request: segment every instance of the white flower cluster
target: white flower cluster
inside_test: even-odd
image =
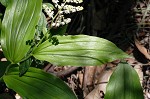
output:
[[[50,18],[52,18],[53,20],[54,16],[54,12],[52,7],[49,7],[45,4],[41,5],[43,6],[44,10],[49,17]]]
[[[81,6],[77,6],[77,7],[70,5],[65,5],[63,8],[64,11],[63,11],[65,14],[74,13],[74,12],[83,10],[83,7]]]
[[[56,21],[52,23],[52,27],[59,27],[59,26],[67,24],[71,22],[71,18],[66,18],[65,20],[64,15],[61,15],[57,17]]]
[[[84,1],[82,0],[63,0],[63,2],[72,3],[82,3]]]
[[[68,3],[74,3],[78,4],[83,2],[83,0],[63,0],[62,3],[59,4],[59,0],[52,0],[53,3],[55,7],[54,9],[50,7],[49,7],[45,4],[43,4],[44,11],[45,11],[50,18],[51,20],[51,26],[54,27],[59,27],[59,26],[67,24],[71,22],[71,18],[65,18],[63,14],[67,14],[72,13],[83,10],[83,7],[81,6],[74,6]],[[53,9],[54,10],[58,11],[55,15],[54,13]]]
[[[51,1],[55,4],[58,4],[59,0],[53,0]]]
[[[83,0],[63,0],[63,2],[59,5],[58,3],[60,2],[57,0],[52,0],[53,4],[54,2],[55,7],[57,7],[60,11],[61,9],[61,13],[67,14],[72,13],[83,10],[83,7],[81,6],[75,6],[67,4],[65,3],[74,3],[78,4],[83,2]]]

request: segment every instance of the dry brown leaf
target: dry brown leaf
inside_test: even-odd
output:
[[[101,72],[101,76],[100,74],[99,77],[98,82],[96,87],[95,85],[95,88],[83,99],[105,99],[101,96],[100,92],[104,92],[105,94],[106,88],[107,82],[108,82],[110,77],[112,73],[115,68],[114,68],[107,70],[106,68]]]
[[[135,44],[138,49],[146,58],[150,60],[150,55],[148,53],[147,49],[142,45],[140,43],[136,38],[135,40]]]
[[[88,66],[86,67],[85,68],[84,75],[83,88],[84,92],[83,90],[84,97],[91,91],[93,90],[94,86],[94,81],[93,83],[95,71],[96,70],[96,66]]]

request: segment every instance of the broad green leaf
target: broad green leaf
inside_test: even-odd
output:
[[[39,23],[38,21],[37,31],[35,37],[36,40],[40,40],[44,35],[45,33],[46,35],[47,30],[47,26],[46,28],[47,24],[47,21],[45,16],[43,12],[42,11],[40,18]]]
[[[45,31],[42,33],[46,34],[44,33],[47,32],[47,27],[46,29],[47,23],[47,21],[45,16],[44,13],[41,13],[41,15],[40,19],[38,23],[38,30],[41,31]]]
[[[7,66],[11,63],[6,61],[7,62],[3,61],[1,61],[0,64],[0,79],[4,74],[5,73]]]
[[[26,73],[29,68],[30,67],[32,62],[31,59],[31,58],[28,59],[20,63],[19,68],[20,73],[18,74],[21,76]]]
[[[117,47],[116,45],[109,41],[101,38],[89,36],[84,35],[80,35],[74,36],[69,35],[67,36],[56,36],[58,40],[59,44],[55,46],[56,45],[52,45],[52,43],[48,41],[46,41],[35,49],[33,52],[33,56],[38,59],[41,60],[45,60],[52,63],[56,65],[63,65],[80,66],[91,66],[100,65],[105,63],[110,62],[117,59],[121,59],[129,57],[128,55],[118,48]]]
[[[12,89],[18,93],[18,94],[27,99],[77,99],[73,92],[71,90],[63,81],[56,77],[41,70],[36,68],[30,67],[28,71],[21,77],[18,76],[19,72],[18,68],[11,68],[8,73],[8,74],[3,77],[5,84],[6,82],[7,87]]]
[[[142,88],[140,82],[138,75],[136,72],[129,64],[125,63],[120,63],[117,67],[117,68],[111,76],[109,82],[107,86],[105,97],[105,99],[144,99],[143,94]]]
[[[10,0],[0,0],[0,3],[4,6],[6,7],[8,4]]]
[[[6,58],[13,63],[17,63],[20,62],[21,59],[25,57],[31,46],[30,45],[26,45],[26,42],[33,39],[35,34],[36,26],[38,23],[40,17],[42,6],[42,0],[9,0],[9,4],[6,9],[3,21],[2,20],[1,37],[1,42],[2,48],[4,52]]]

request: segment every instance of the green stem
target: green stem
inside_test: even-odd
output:
[[[12,63],[8,65],[6,69],[5,74],[7,74],[9,69],[13,64]]]
[[[26,60],[32,56],[32,54],[33,50],[27,57],[23,58],[20,62],[22,62]]]
[[[34,52],[34,51],[42,42],[47,35],[48,33],[51,34],[49,33],[51,29],[52,28],[52,24],[59,14],[59,13],[63,8],[63,7],[60,9],[59,10],[54,17],[51,22],[50,27],[50,28],[48,28],[47,32],[46,32],[42,38],[43,39],[39,39],[41,40],[37,43],[39,44],[36,44],[33,48],[32,52],[30,53]],[[66,0],[64,3],[65,6],[66,2]],[[51,36],[51,35],[50,34],[50,36]]]

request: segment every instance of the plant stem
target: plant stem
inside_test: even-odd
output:
[[[58,10],[58,11],[52,20],[50,26],[47,31],[37,44],[33,47],[33,49],[30,54],[29,57],[32,56],[31,53],[32,55],[32,51],[33,53],[35,49],[40,45],[47,35],[49,32],[50,35],[48,36],[52,37],[51,32],[50,34],[51,27],[52,29],[52,24],[55,20],[59,14],[61,10],[62,10],[64,6],[62,8]],[[66,0],[64,3],[65,6],[66,2]],[[23,60],[27,60],[25,59],[27,58],[23,59]],[[51,38],[50,37],[50,39],[51,39]]]
[[[32,51],[27,57],[23,58],[20,62],[22,62],[26,60],[32,56]]]
[[[8,65],[6,69],[5,74],[7,74],[9,69],[13,64],[12,63]]]

